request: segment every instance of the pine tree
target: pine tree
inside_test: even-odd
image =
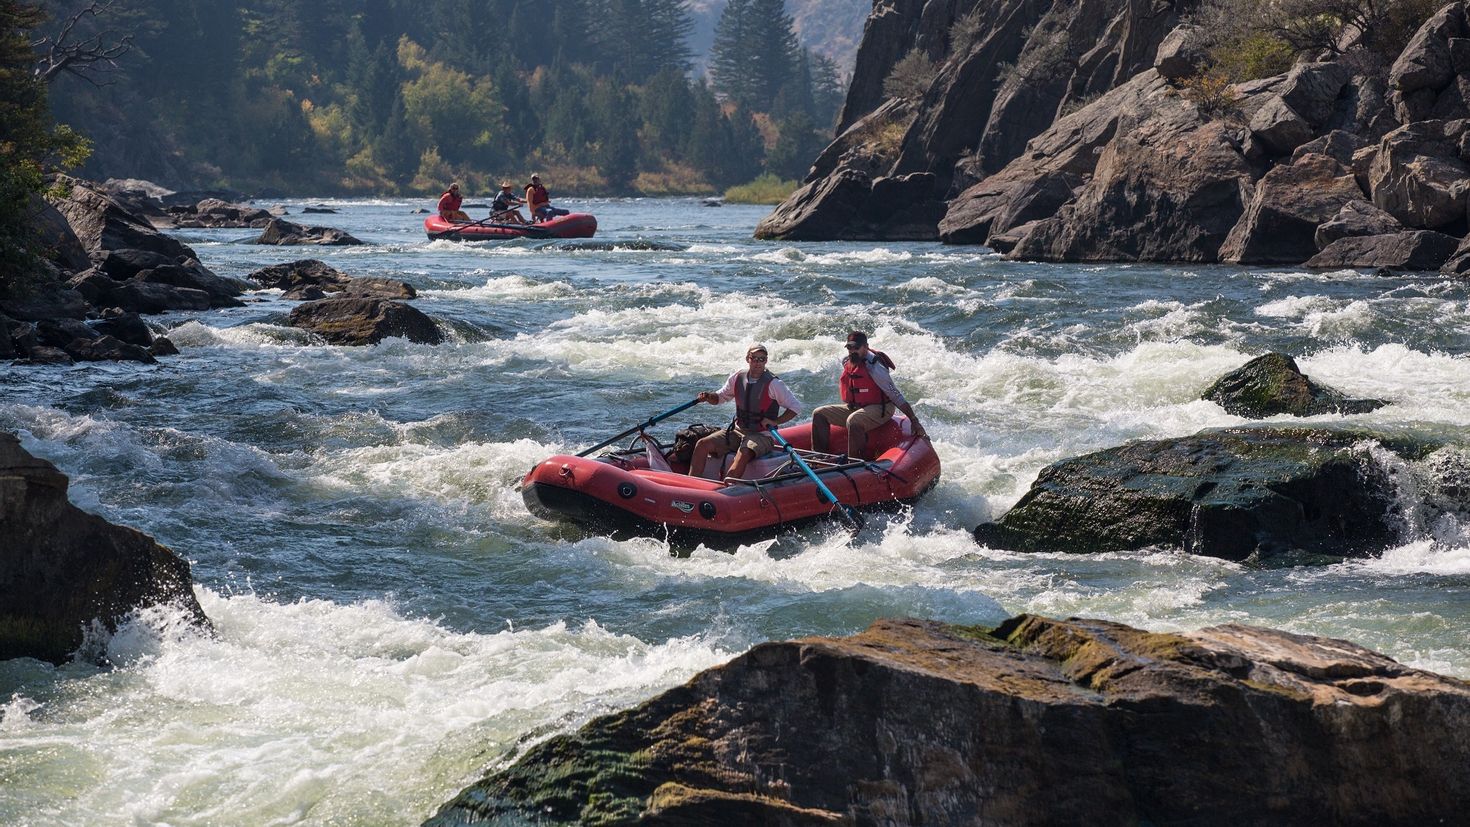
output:
[[[749,44],[754,35],[750,12],[751,0],[729,0],[717,24],[709,62],[709,72],[714,90],[728,99],[741,103],[749,103],[754,100],[755,88],[750,63]]]

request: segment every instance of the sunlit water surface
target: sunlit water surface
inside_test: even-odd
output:
[[[1470,443],[1470,285],[1446,280],[1216,267],[1038,265],[1007,262],[981,249],[893,243],[768,243],[749,238],[763,208],[705,208],[695,199],[568,202],[598,215],[609,249],[569,249],[544,242],[428,243],[410,202],[329,202],[341,213],[313,217],[368,241],[359,248],[263,248],[239,243],[251,230],[180,232],[216,272],[238,276],[264,265],[314,255],[353,275],[403,278],[421,291],[417,306],[443,322],[451,341],[433,348],[397,340],[366,348],[320,347],[281,323],[293,304],[262,290],[244,308],[158,317],[183,353],[158,363],[6,368],[0,378],[0,425],[72,477],[71,498],[83,508],[150,533],[191,561],[198,594],[218,636],[193,634],[166,610],[147,613],[105,644],[114,668],[0,662],[0,823],[46,825],[401,824],[418,822],[470,780],[523,746],[659,692],[764,640],[854,633],[878,617],[906,615],[985,624],[1019,612],[1104,617],[1160,631],[1239,621],[1352,639],[1416,666],[1470,678],[1470,544],[1454,516],[1418,521],[1381,560],[1261,571],[1166,550],[1089,556],[1012,554],[975,546],[969,529],[1006,511],[1048,462],[1136,439],[1177,436],[1243,422],[1197,397],[1217,376],[1270,349],[1290,351],[1315,380],[1394,404],[1349,422]],[[910,513],[876,520],[856,540],[821,530],[728,554],[703,550],[676,560],[658,540],[613,541],[531,518],[513,486],[536,459],[585,446],[719,384],[754,340],[770,346],[773,368],[810,407],[832,401],[841,336],[856,326],[898,362],[897,378],[924,418],[944,464],[942,483]],[[705,407],[671,422],[719,421],[720,411]],[[679,245],[679,250],[628,249],[641,239]],[[1401,494],[1411,516],[1422,494],[1410,485]]]

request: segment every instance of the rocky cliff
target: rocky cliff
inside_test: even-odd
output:
[[[757,236],[789,238],[937,238],[945,202],[962,188],[1000,169],[1023,153],[1027,142],[1060,117],[1152,65],[1159,43],[1178,24],[1181,10],[1193,6],[1193,0],[1081,0],[1077,2],[1034,0],[878,0],[868,21],[836,140],[816,162],[804,186],[760,225]],[[934,61],[936,68],[921,97],[909,101],[885,99],[884,81],[900,59],[914,50]],[[902,192],[892,192],[895,181],[903,182]]]
[[[953,243],[987,244],[1017,259],[1061,261],[1180,261],[1470,271],[1470,248],[1463,247],[1470,171],[1470,4],[1456,1],[1438,10],[1390,62],[1353,47],[1300,60],[1285,73],[1232,85],[1211,74],[1200,30],[1185,22],[1193,3],[995,2],[977,3],[987,23],[962,46],[954,33],[975,30],[965,8],[933,1],[911,10],[884,4],[874,11],[848,103],[850,124],[818,159],[806,183],[758,227],[757,236],[779,238],[941,239]],[[892,56],[913,47],[942,61],[921,100],[884,100],[862,62],[869,55],[872,76],[892,69]]]
[[[1020,616],[991,629],[917,621],[880,621],[860,635],[765,644],[636,708],[595,720],[579,731],[532,747],[512,766],[469,787],[426,824],[436,827],[484,823],[593,824],[1196,824],[1407,824],[1459,819],[1470,794],[1470,744],[1461,736],[1470,721],[1470,684],[1416,670],[1347,642],[1234,625],[1181,634],[1155,634],[1109,622]]]

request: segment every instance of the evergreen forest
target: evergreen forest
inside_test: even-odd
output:
[[[437,193],[448,180],[460,180],[471,195],[491,192],[500,178],[521,182],[536,169],[562,194],[652,194],[713,192],[766,175],[798,180],[827,141],[846,87],[834,62],[798,46],[783,0],[729,0],[717,25],[708,78],[691,75],[690,18],[685,0],[319,0],[112,0],[108,2],[57,1],[41,4],[49,18],[35,30],[52,38],[72,20],[71,40],[124,45],[115,59],[59,71],[47,77],[52,114],[91,140],[94,152],[79,172],[89,177],[143,177],[177,189],[225,188],[257,195]]]

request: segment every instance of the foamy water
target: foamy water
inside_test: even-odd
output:
[[[0,382],[0,424],[71,476],[74,503],[154,535],[189,559],[216,636],[190,633],[169,610],[147,611],[115,637],[93,643],[113,667],[0,662],[0,823],[41,825],[415,824],[472,779],[536,741],[657,693],[764,640],[856,632],[878,617],[907,615],[988,624],[1018,612],[1103,617],[1164,631],[1237,621],[1356,640],[1414,665],[1470,678],[1469,519],[1457,506],[1470,432],[1470,288],[1454,282],[1234,268],[1082,267],[1009,263],[983,250],[922,244],[765,244],[748,239],[758,208],[701,209],[697,201],[611,200],[577,205],[597,212],[610,249],[559,249],[555,244],[428,242],[407,202],[340,202],[331,222],[370,242],[363,248],[312,252],[352,274],[406,279],[451,337],[437,348],[392,340],[367,348],[321,347],[283,322],[293,303],[264,290],[245,308],[161,317],[182,353],[155,366],[105,364],[9,370]],[[1289,351],[1316,381],[1392,404],[1370,414],[1307,419],[1432,436],[1450,444],[1422,462],[1405,463],[1366,443],[1364,460],[1392,464],[1405,516],[1402,543],[1377,559],[1312,568],[1260,570],[1163,549],[1108,555],[1020,554],[976,546],[972,526],[1005,513],[1049,462],[1124,443],[1243,423],[1198,395],[1221,374],[1270,349]],[[580,448],[719,385],[755,340],[808,408],[831,401],[842,334],[859,326],[900,365],[895,376],[924,419],[944,463],[941,484],[913,509],[873,518],[858,538],[822,528],[724,553],[701,548],[682,560],[657,539],[615,541],[530,517],[515,484],[543,456]],[[185,233],[209,266],[232,276],[299,254],[234,244],[236,230]],[[698,407],[668,423],[722,422],[729,408]],[[669,241],[683,250],[635,250],[638,239]]]

